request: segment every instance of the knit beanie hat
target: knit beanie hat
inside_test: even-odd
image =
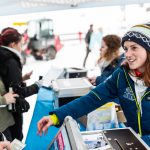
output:
[[[138,24],[140,25],[136,25],[131,28],[123,37],[122,40],[122,47],[124,47],[124,42],[127,41],[132,41],[140,45],[145,48],[149,53],[150,51],[150,24]]]

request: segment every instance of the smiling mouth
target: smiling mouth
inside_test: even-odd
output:
[[[127,59],[129,63],[133,63],[136,59]]]

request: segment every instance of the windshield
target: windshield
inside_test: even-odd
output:
[[[28,35],[30,38],[34,38],[34,37],[38,36],[39,32],[39,24],[38,23],[34,21],[30,21],[28,24]]]
[[[53,21],[50,19],[43,19],[41,20],[37,20],[29,21],[28,26],[28,35],[30,38],[34,38],[39,39],[41,37],[46,37],[53,36]]]
[[[40,30],[42,38],[43,37],[48,36],[52,36],[53,34],[53,24],[52,20],[42,20],[40,23],[41,30]]]

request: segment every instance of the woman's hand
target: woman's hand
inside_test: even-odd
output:
[[[46,134],[48,130],[49,127],[53,125],[53,123],[50,117],[51,116],[45,116],[37,123],[38,131],[37,133],[41,136],[42,136],[42,133]]]
[[[16,101],[16,97],[20,97],[18,96],[20,95],[16,94],[9,92],[10,93],[6,93],[3,97],[4,97],[6,101],[6,105],[7,104],[15,103]]]
[[[0,144],[0,150],[11,150],[11,145],[9,141],[1,141]]]
[[[30,79],[31,76],[33,72],[32,70],[31,72],[27,73],[22,77],[22,81],[24,81]]]
[[[93,85],[95,86],[96,84],[96,77],[94,76],[95,77],[88,78],[89,82]]]

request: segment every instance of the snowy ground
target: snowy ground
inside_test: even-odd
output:
[[[77,42],[71,43],[64,43],[64,47],[58,52],[55,60],[47,61],[37,61],[32,57],[27,58],[27,62],[25,66],[23,68],[23,74],[24,74],[33,70],[33,73],[30,80],[27,81],[27,85],[29,85],[33,83],[38,80],[39,76],[45,76],[48,71],[49,70],[54,67],[60,68],[67,67],[77,67],[82,68],[83,62],[85,55],[85,46],[84,41],[81,43]],[[24,137],[23,141],[25,141],[30,123],[34,109],[35,104],[37,95],[35,95],[28,97],[27,100],[30,104],[30,110],[26,113],[24,115],[24,120],[23,129]],[[89,76],[93,76],[95,73],[95,71],[93,74],[93,68],[99,52],[93,51],[89,56],[86,67],[89,71]],[[96,71],[96,75],[97,74],[100,73]]]

